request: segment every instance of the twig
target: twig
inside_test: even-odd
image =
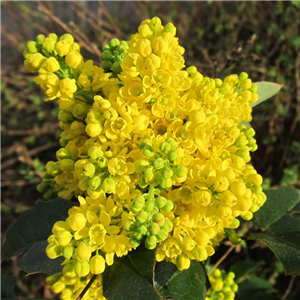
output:
[[[282,298],[283,300],[287,298],[287,297],[291,291],[295,278],[295,276],[292,276],[291,280],[290,281],[287,289],[284,294]]]
[[[214,265],[208,273],[209,276],[223,261],[230,253],[236,246],[231,246],[226,252]]]
[[[77,300],[81,300],[84,296],[87,291],[90,287],[94,281],[96,279],[97,275],[93,275],[93,276],[84,289],[81,293],[76,299]]]

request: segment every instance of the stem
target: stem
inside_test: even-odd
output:
[[[96,279],[97,275],[93,275],[91,279],[81,293],[76,299],[77,300],[81,300],[84,296],[87,291],[90,287],[94,281]]]
[[[295,278],[295,276],[292,276],[291,280],[290,281],[287,289],[282,298],[282,299],[286,299],[290,292],[291,292],[292,288]]]
[[[151,185],[149,188],[147,200],[150,201],[154,198],[154,186]]]
[[[208,275],[211,275],[212,273],[222,262],[229,254],[236,246],[231,246],[221,258],[219,259],[208,273]]]

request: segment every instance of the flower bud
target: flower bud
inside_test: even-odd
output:
[[[85,191],[89,188],[89,185],[90,177],[87,177],[85,176],[81,178],[78,183],[78,186],[80,190]]]
[[[63,253],[64,258],[69,259],[71,258],[74,253],[75,250],[73,246],[68,246],[64,248]]]
[[[124,230],[129,231],[133,231],[135,228],[136,227],[134,221],[130,220],[126,220],[124,223]]]
[[[186,167],[182,165],[175,165],[173,169],[174,175],[180,178],[182,178],[186,176],[188,171]]]
[[[156,154],[155,153],[153,149],[150,145],[145,145],[142,149],[143,156],[144,155],[147,157],[152,157]]]
[[[101,181],[100,177],[96,176],[98,177],[94,177],[90,179],[88,184],[89,186],[92,190],[96,190],[99,186],[101,182]]]
[[[159,196],[155,199],[155,205],[159,208],[161,208],[167,204],[167,199],[165,197]]]
[[[105,260],[101,255],[97,255],[97,254],[91,258],[90,263],[90,271],[91,273],[96,275],[101,274],[104,272],[105,268]]]
[[[55,57],[51,57],[47,59],[43,62],[42,68],[51,73],[53,73],[59,70],[60,68],[60,66],[58,62]]]
[[[163,153],[167,153],[171,150],[171,146],[170,144],[166,142],[162,142],[159,146],[160,151]]]
[[[48,168],[45,169],[47,169],[47,173],[54,177],[60,174],[61,172],[61,170],[58,163],[53,163],[55,164],[51,164]]]
[[[76,275],[75,271],[76,261],[74,260],[70,260],[63,268],[63,274],[66,276],[71,277],[75,277]]]
[[[173,36],[177,35],[176,34],[176,27],[171,23],[167,23],[164,27],[164,32],[170,32],[172,35]]]
[[[88,261],[90,259],[91,255],[91,249],[90,245],[83,242],[81,242],[77,247],[75,250],[74,257],[79,261]]]
[[[150,29],[154,32],[156,32],[160,29],[162,24],[161,25],[161,20],[157,17],[153,17],[155,18],[152,18],[149,25]]]
[[[178,154],[177,153],[173,151],[174,152],[170,152],[168,155],[168,160],[170,161],[174,161],[178,156]]]
[[[65,124],[70,123],[74,121],[74,117],[73,117],[72,113],[65,111],[61,110],[63,111],[60,111],[58,117],[59,121],[60,121]]]
[[[157,223],[161,228],[163,226],[165,222],[165,218],[163,214],[161,213],[158,213],[154,214],[152,218],[153,222]]]
[[[166,178],[168,179],[161,177],[159,179],[159,183],[160,187],[165,188],[163,189],[168,188],[170,188],[172,185],[172,179],[170,178]]]
[[[65,283],[61,281],[59,281],[55,282],[51,287],[51,290],[55,293],[61,293],[66,287]]]
[[[68,41],[64,40],[61,40],[57,42],[55,46],[55,49],[59,56],[62,56],[60,57],[67,55],[70,49],[70,45]]]
[[[181,271],[189,268],[190,266],[190,259],[184,254],[182,254],[178,256],[176,260],[176,266],[177,266],[180,271],[181,269]]]
[[[151,225],[149,227],[149,231],[151,235],[157,235],[159,234],[161,230],[160,231],[160,226],[156,223],[151,223]]]
[[[34,53],[38,52],[38,50],[36,46],[37,46],[35,41],[29,41],[26,46],[27,46],[27,48],[30,53]]]
[[[140,244],[140,240],[137,239],[133,236],[131,236],[129,240],[130,245],[134,248],[137,248]]]
[[[39,184],[38,184],[36,188],[39,193],[45,193],[47,191],[48,187],[48,185],[43,182]]]
[[[69,149],[65,148],[63,148],[59,149],[56,153],[56,155],[57,159],[61,160],[62,159],[69,158],[71,157],[71,153]]]
[[[43,34],[39,34],[36,38],[36,42],[38,45],[42,45],[45,39],[45,36]]]
[[[155,159],[153,163],[154,168],[157,170],[158,170],[162,168],[163,168],[165,163],[163,159],[159,157],[160,158]]]
[[[137,196],[133,198],[132,202],[131,202],[129,207],[130,211],[134,212],[132,213],[136,213],[138,212],[144,207],[145,201],[144,197],[140,196]]]
[[[257,174],[251,174],[251,175],[247,177],[247,181],[251,184],[255,186],[261,186],[263,181],[263,179],[261,175]]]
[[[73,236],[72,235],[69,231],[64,230],[62,231],[61,231],[55,234],[55,237],[59,245],[64,247],[68,245],[70,242]]]
[[[80,230],[81,229],[85,227],[87,221],[84,215],[80,213],[76,213],[71,215],[65,220],[70,228],[74,231]]]
[[[174,206],[172,201],[171,200],[167,200],[167,204],[163,207],[162,208],[163,211],[168,212],[172,211],[172,210]]]
[[[74,168],[74,160],[68,158],[66,159],[60,160],[59,162],[59,166],[62,171],[72,171]]]
[[[171,168],[163,168],[161,171],[162,176],[166,179],[171,178],[173,176],[173,172]]]
[[[95,137],[99,135],[102,131],[102,127],[100,123],[91,123],[87,125],[85,130],[87,134],[91,137]]]
[[[239,80],[242,81],[246,80],[247,78],[248,80],[248,74],[244,72],[241,72],[239,76]]]
[[[84,165],[83,168],[82,173],[84,176],[91,177],[94,175],[95,171],[95,166],[91,163]]]
[[[208,255],[206,250],[204,246],[196,245],[194,249],[191,251],[193,255],[197,261],[205,261],[203,260],[207,259]]]
[[[55,47],[56,41],[51,38],[47,37],[48,38],[45,38],[42,45],[42,49],[49,53],[53,51],[54,51]]]
[[[70,67],[74,69],[76,69],[82,61],[82,57],[81,54],[76,51],[71,51],[66,55],[65,60],[66,64]]]
[[[113,56],[110,50],[105,50],[100,57],[103,61],[109,61],[113,59]]]
[[[96,160],[101,157],[103,157],[103,153],[101,149],[99,148],[101,147],[94,146],[90,148],[89,148],[88,152],[88,156],[93,159]]]
[[[146,166],[143,170],[143,174],[145,177],[150,179],[154,175],[153,171],[153,167],[151,166]]]
[[[35,53],[30,55],[29,55],[27,59],[24,61],[24,65],[26,69],[28,71],[33,73],[38,71],[44,62],[46,58],[41,54],[39,53]]]
[[[78,277],[84,277],[89,274],[90,270],[90,266],[88,261],[77,261],[75,265],[75,272]]]
[[[251,88],[252,84],[252,80],[250,79],[246,79],[242,81],[241,80],[240,86],[243,90],[247,90]]]
[[[113,66],[112,62],[109,61],[109,60],[105,60],[103,61],[101,66],[104,70],[109,71],[112,69],[112,64]]]
[[[47,37],[51,39],[56,42],[57,42],[58,38],[56,34],[54,33],[50,33],[50,35],[49,33]]]
[[[74,39],[72,35],[67,33],[63,35],[62,35],[59,40],[61,41],[63,41],[61,40],[66,41],[71,45],[74,43]]]
[[[143,211],[138,212],[136,216],[136,220],[141,223],[145,223],[143,222],[147,221],[148,217],[148,213],[146,211],[142,210]]]
[[[150,250],[155,249],[157,244],[157,239],[155,235],[150,235],[152,236],[147,237],[145,241],[145,247]]]
[[[51,259],[54,259],[60,256],[61,256],[63,249],[63,247],[59,245],[53,244],[49,244],[46,248],[46,252],[47,256]]]

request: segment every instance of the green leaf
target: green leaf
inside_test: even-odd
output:
[[[14,277],[9,275],[4,275],[4,273],[1,277],[1,299],[4,300],[15,300],[17,299],[15,295],[14,290],[16,283],[16,281]]]
[[[145,247],[143,242],[136,250],[135,250],[128,253],[128,257],[131,263],[135,268],[138,273],[143,277],[151,284],[152,284],[153,272],[154,263],[155,259],[155,250],[149,250]]]
[[[61,263],[65,260],[62,256],[55,259],[51,259],[46,255],[45,250],[48,244],[48,243],[45,239],[44,241],[40,241],[33,243],[23,257],[22,260],[17,263],[17,266],[23,270],[28,273],[45,273],[51,275],[62,271]]]
[[[76,203],[59,198],[51,201],[39,201],[34,208],[24,211],[7,232],[6,240],[3,247],[3,258],[7,260],[14,256],[21,254],[29,248],[34,242],[46,240],[52,233],[52,227],[54,223],[60,220],[65,220],[68,215],[68,211],[72,206],[76,205]]]
[[[207,276],[203,266],[200,262],[195,261],[191,261],[191,265],[189,269],[181,271],[175,269],[177,267],[172,264],[164,262],[157,265],[155,272],[155,285],[163,296],[176,300],[204,300],[206,295],[207,287]]]
[[[105,270],[103,277],[103,295],[109,300],[161,300],[161,298],[156,292],[149,282],[137,272],[127,256],[120,258],[116,258],[113,265]]]
[[[272,97],[279,92],[283,85],[271,82],[261,81],[263,82],[255,82],[255,83],[258,87],[258,88],[257,92],[259,97],[258,101],[252,104],[251,102],[250,106],[253,107],[254,107],[266,100]]]
[[[290,211],[278,221],[271,225],[271,226],[268,231],[275,233],[294,232],[300,232],[300,202],[299,202],[293,207],[294,208]]]
[[[300,232],[292,232],[290,233],[272,234],[258,233],[254,233],[249,235],[248,240],[256,240],[267,246],[276,256],[282,264],[285,270],[286,275],[295,275],[300,276]]]
[[[276,190],[266,190],[265,192],[267,196],[267,200],[263,206],[254,214],[253,219],[254,223],[262,229],[264,230],[268,228],[273,224],[279,220],[289,211],[300,201],[300,194],[299,190],[289,187],[282,187]]]
[[[273,288],[272,284],[265,279],[259,277],[255,277],[250,279],[246,279],[239,284],[239,288],[237,294],[236,300],[264,300],[262,299],[269,300],[280,300],[280,298],[279,298],[275,295],[270,294],[273,289]]]

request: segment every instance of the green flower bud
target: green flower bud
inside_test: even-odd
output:
[[[148,166],[143,169],[143,174],[146,178],[150,178],[152,177],[154,173],[153,172],[153,168],[152,166]]]
[[[60,121],[65,124],[70,123],[72,123],[74,121],[74,117],[73,117],[72,113],[62,110],[61,112],[60,110],[58,117],[59,121]]]
[[[153,215],[152,220],[152,221],[156,223],[161,227],[163,226],[165,222],[165,218],[163,214],[161,213],[157,213]]]
[[[102,47],[103,52],[105,50],[110,50],[110,46],[111,45],[107,44],[106,45]]]
[[[66,276],[71,277],[75,277],[76,275],[75,271],[76,261],[74,260],[70,260],[63,268],[63,274]]]
[[[88,177],[92,177],[94,175],[95,171],[95,166],[91,163],[84,165],[82,172],[83,175]]]
[[[57,42],[58,38],[56,34],[55,33],[51,33],[46,37],[51,39],[56,42]]]
[[[178,156],[178,154],[177,153],[173,151],[174,152],[170,152],[168,155],[168,160],[170,161],[174,161]]]
[[[138,231],[141,235],[145,235],[148,231],[146,226],[142,225],[140,227],[139,225]]]
[[[55,293],[61,293],[66,287],[65,283],[61,281],[59,281],[55,282],[51,287],[51,290]]]
[[[68,246],[64,248],[63,253],[64,258],[69,259],[71,258],[74,253],[75,250],[73,246]]]
[[[75,272],[78,277],[84,277],[89,274],[90,270],[90,266],[88,261],[82,261],[84,262],[77,261],[75,265]]]
[[[62,56],[60,57],[67,55],[70,49],[70,45],[68,41],[64,40],[61,40],[57,42],[55,46],[55,49],[59,56]]]
[[[235,145],[240,148],[244,147],[246,143],[246,142],[245,138],[241,137],[239,138],[235,141]]]
[[[35,53],[30,55],[29,55],[25,61],[24,60],[24,65],[26,69],[28,71],[33,73],[38,71],[44,62],[46,58],[41,54],[39,53]]]
[[[152,212],[153,212],[154,208],[154,204],[151,202],[147,203],[146,204],[144,210],[149,213]]]
[[[163,168],[165,163],[164,159],[163,159],[159,157],[160,158],[155,159],[153,163],[154,168],[157,170],[161,169]]]
[[[108,161],[105,157],[99,157],[97,160],[97,166],[102,169],[103,168],[107,167]]]
[[[143,211],[138,212],[136,216],[136,220],[142,224],[143,223],[146,221],[147,221],[148,217],[148,213],[146,211],[142,210]]]
[[[112,71],[117,74],[120,74],[122,71],[121,65],[121,61],[117,61],[113,63],[112,67]]]
[[[66,158],[67,159],[60,160],[59,162],[59,166],[62,171],[72,171],[74,168],[74,160]]]
[[[78,186],[80,190],[85,191],[89,188],[89,185],[90,177],[87,177],[85,176],[81,178],[78,183]]]
[[[158,242],[160,242],[166,240],[168,238],[168,234],[164,231],[161,231],[160,233],[156,235]]]
[[[101,182],[100,186],[101,190],[102,190],[106,193],[114,193],[115,191],[116,186],[115,181],[111,178],[106,178]]]
[[[218,279],[214,281],[211,283],[211,288],[215,291],[221,291],[223,288],[224,284],[222,280],[220,279]]]
[[[165,219],[165,223],[164,226],[167,230],[167,232],[171,232],[173,228],[173,222],[171,220],[167,219]]]
[[[106,61],[103,61],[101,66],[102,66],[103,69],[107,71],[111,70],[113,64],[109,61],[108,60],[104,60]]]
[[[171,23],[167,23],[164,27],[164,32],[170,32],[174,37],[176,34],[176,27]]]
[[[161,20],[157,17],[153,17],[155,18],[152,18],[149,25],[150,29],[154,32],[156,32],[160,29],[162,24],[161,25]]]
[[[74,69],[76,69],[82,61],[83,60],[81,54],[76,51],[71,51],[66,55],[65,60],[66,64],[70,67]]]
[[[136,227],[134,221],[130,220],[126,220],[124,224],[124,229],[127,231],[133,231],[135,228]]]
[[[91,273],[96,275],[101,274],[104,272],[105,268],[105,259],[100,255],[96,255],[92,257],[90,261],[90,269]]]
[[[246,90],[250,89],[252,85],[252,80],[250,79],[246,79],[242,81],[241,80],[240,85],[241,89]]]
[[[138,145],[139,148],[142,149],[146,146],[151,146],[151,150],[152,148],[152,144],[151,140],[147,139],[144,139],[140,141]]]
[[[167,199],[164,197],[160,196],[156,198],[155,201],[155,205],[159,208],[160,208],[164,207],[167,203]]]
[[[173,172],[172,169],[168,168],[163,168],[161,172],[162,176],[166,179],[171,178],[173,176]]]
[[[174,151],[178,146],[178,145],[175,139],[171,137],[169,137],[164,141],[169,144],[170,144],[171,148],[170,151]]]
[[[46,38],[45,38],[42,45],[42,49],[49,53],[53,51],[54,51],[55,47],[56,41],[55,41],[52,39],[48,37]]]
[[[30,53],[34,53],[38,52],[37,46],[35,41],[29,41],[27,44],[27,48]]]
[[[162,142],[159,146],[160,151],[163,153],[169,153],[167,152],[171,151],[171,146],[170,144],[166,142]]]
[[[105,50],[100,57],[103,61],[108,61],[113,59],[113,56],[110,50]]]
[[[109,43],[110,47],[118,47],[120,45],[120,41],[116,38],[112,39],[111,39]]]
[[[149,231],[151,235],[157,235],[159,234],[161,230],[160,231],[160,226],[156,223],[151,223],[151,225],[149,227]]]
[[[129,240],[130,245],[134,248],[136,248],[140,245],[140,241],[135,238],[136,237],[131,236]]]
[[[91,250],[90,245],[83,242],[81,242],[77,247],[75,250],[74,256],[77,260],[78,261],[88,261],[90,259],[91,255]]]
[[[248,74],[244,72],[241,72],[239,76],[239,80],[242,81],[248,79]]]
[[[45,39],[45,36],[43,34],[39,34],[36,38],[36,42],[38,45],[42,45]]]
[[[61,256],[63,249],[63,247],[59,245],[53,244],[49,244],[46,248],[46,252],[47,256],[51,259],[54,259],[60,256]]]
[[[43,194],[44,199],[48,200],[52,200],[56,198],[57,198],[57,191],[55,191],[51,190],[53,191],[48,191]]]
[[[131,212],[136,213],[138,212],[144,207],[145,201],[144,197],[140,196],[136,196],[136,198],[135,196],[130,204],[129,208]]]
[[[96,176],[98,177],[94,177],[90,179],[88,184],[89,186],[92,190],[96,190],[99,186],[101,182],[101,181],[100,177]]]
[[[61,41],[64,40],[62,41],[66,41],[70,44],[68,45],[72,45],[74,43],[74,39],[72,35],[67,33],[63,35],[62,35],[59,40]]]
[[[138,180],[138,185],[142,188],[144,188],[148,186],[148,183],[145,182],[145,178],[141,177],[143,178],[140,178],[139,182]]]
[[[145,241],[145,247],[150,250],[155,249],[157,244],[157,239],[155,235],[150,235],[152,236],[147,237]]]
[[[160,187],[165,188],[170,188],[172,185],[172,180],[171,178],[167,178],[167,179],[162,177],[160,178],[159,179],[159,183]]]
[[[142,150],[143,155],[147,157],[152,157],[156,154],[155,153],[153,149],[150,145],[145,145]]]
[[[251,138],[255,135],[255,130],[252,128],[248,128],[245,132],[246,137]]]
[[[174,206],[172,201],[171,200],[167,200],[167,204],[163,207],[162,208],[163,211],[168,212],[172,211],[172,210]]]
[[[195,66],[191,66],[186,69],[186,70],[190,76],[191,75],[197,73],[197,68]]]
[[[36,186],[38,192],[43,193],[45,193],[47,191],[48,185],[43,182]]]
[[[238,150],[236,153],[236,155],[242,158],[243,158],[243,159],[246,163],[250,161],[251,159],[249,152],[250,151],[244,150]]]
[[[186,167],[182,165],[175,165],[173,169],[174,175],[180,178],[182,178],[186,176],[188,171]]]
[[[54,177],[60,174],[61,173],[63,172],[61,170],[58,163],[53,163],[55,164],[51,164],[47,169],[47,173]]]

